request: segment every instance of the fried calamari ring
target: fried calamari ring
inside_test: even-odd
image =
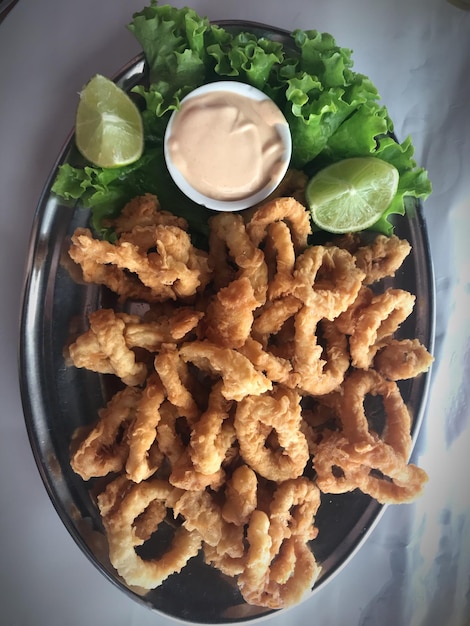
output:
[[[422,345],[418,339],[410,339],[400,340],[392,339],[377,354],[374,360],[374,366],[377,371],[386,378],[394,381],[399,380],[414,378],[429,370],[434,359],[427,349]]]
[[[163,480],[154,479],[137,484],[129,483],[122,475],[108,485],[104,492],[98,496],[98,504],[108,540],[110,560],[113,566],[129,585],[134,585],[146,589],[152,589],[162,584],[171,574],[179,572],[191,558],[197,555],[201,546],[201,538],[197,532],[191,532],[180,526],[175,532],[172,542],[167,551],[160,558],[145,560],[137,554],[135,548],[144,544],[144,539],[138,536],[135,527],[135,520],[156,500],[162,503],[166,513],[166,504],[172,493],[173,487]]]
[[[385,339],[391,337],[412,312],[416,297],[405,290],[389,288],[383,293],[373,297],[370,304],[362,310],[359,316],[349,342],[352,365],[357,368],[368,369],[371,365],[377,351],[382,347],[381,342]]]
[[[136,407],[134,420],[128,430],[127,436],[129,447],[129,453],[126,463],[126,473],[129,479],[136,483],[151,477],[161,465],[164,456],[156,444],[156,430],[160,417],[159,409],[165,398],[164,389],[158,377],[154,374],[149,378]]]
[[[427,480],[427,475],[425,471],[412,464],[407,464],[393,449],[390,445],[377,440],[372,444],[358,446],[352,443],[339,432],[329,432],[315,449],[313,460],[314,467],[317,474],[316,481],[321,491],[325,493],[344,493],[358,489],[374,498],[379,502],[385,504],[391,504],[409,502],[415,499],[422,491]]]
[[[221,393],[223,383],[219,382],[213,387],[209,396],[208,407],[194,424],[190,438],[190,455],[195,469],[203,474],[213,474],[220,469],[229,449],[235,441],[236,436],[233,422],[230,418],[230,411],[232,404]]]
[[[221,468],[213,474],[203,474],[195,469],[185,440],[190,436],[191,427],[186,417],[182,416],[177,408],[167,400],[160,406],[160,418],[157,428],[157,437],[159,449],[166,457],[170,465],[170,472],[169,481],[171,485],[180,489],[191,491],[198,491],[210,487],[215,490],[219,489],[225,480],[225,471]]]
[[[386,277],[393,277],[411,251],[411,247],[407,240],[400,239],[395,235],[388,236],[382,235],[378,235],[372,244],[359,247],[354,254],[357,266],[365,273],[364,284],[369,285],[378,281]]]
[[[182,359],[186,362],[190,362],[203,371],[220,375],[223,381],[221,393],[226,399],[239,401],[249,395],[259,395],[272,388],[272,382],[263,374],[255,369],[253,365],[247,358],[237,351],[227,348],[223,348],[206,340],[202,341],[195,341],[183,344],[179,351]]]
[[[295,479],[287,480],[278,484],[274,493],[269,509],[270,521],[270,534],[273,542],[272,547],[273,554],[277,554],[284,540],[293,536],[302,537],[306,542],[313,539],[318,535],[318,530],[314,525],[315,517],[320,505],[320,492],[317,486],[308,478],[302,476]]]
[[[135,274],[131,274],[125,269],[112,264],[102,263],[97,249],[94,249],[94,254],[88,254],[88,241],[93,239],[90,229],[77,228],[72,237],[72,245],[69,250],[69,257],[81,268],[82,274],[81,278],[84,282],[105,286],[118,295],[120,301],[133,300],[141,300],[147,302],[157,301],[161,299],[161,295],[155,296],[150,288],[144,285]]]
[[[314,583],[319,574],[320,570],[310,549],[303,539],[296,535],[284,540],[274,561],[272,553],[272,541],[270,533],[270,520],[267,514],[259,510],[255,510],[252,515],[247,532],[248,549],[245,567],[238,579],[238,585],[241,593],[247,603],[274,609],[286,608],[298,603]]]
[[[318,320],[316,316],[316,311],[314,307],[304,306],[295,317],[295,350],[293,360],[294,371],[301,377],[298,386],[303,392],[313,395],[324,395],[336,389],[342,382],[350,363],[349,353],[347,347],[347,341],[345,335],[338,330],[334,324],[326,319]],[[321,329],[325,347],[325,351],[317,341],[317,331]]]
[[[145,364],[137,361],[135,353],[127,346],[124,335],[127,323],[137,322],[139,317],[116,313],[111,309],[100,309],[89,314],[90,329],[84,334],[77,338],[75,342],[69,346],[68,351],[73,362],[76,367],[83,367],[101,373],[114,374],[123,381],[125,385],[134,386],[142,384],[147,376],[147,368]]]
[[[274,388],[272,393],[258,396],[248,396],[238,403],[235,414],[235,427],[242,457],[251,468],[263,477],[277,482],[301,476],[309,457],[307,441],[300,430],[301,418],[300,396],[296,391],[279,386]],[[267,440],[273,430],[276,434],[278,446],[274,447],[267,446]]]
[[[199,491],[183,491],[173,504],[173,513],[175,518],[180,514],[184,519],[183,526],[190,531],[196,531],[202,538],[205,544],[216,548],[217,554],[230,556],[232,558],[238,558],[244,555],[244,531],[243,526],[237,526],[224,520],[221,513],[221,509],[209,492],[205,490]]]
[[[258,604],[260,597],[264,590],[272,558],[271,554],[272,540],[269,533],[270,523],[268,515],[263,511],[256,509],[251,516],[247,531],[247,540],[249,545],[245,567],[238,579],[238,586],[243,597],[250,604]]]
[[[326,493],[341,493],[358,488],[383,503],[394,503],[411,501],[420,494],[427,479],[426,473],[412,464],[407,464],[411,449],[411,417],[396,383],[387,380],[374,370],[363,371],[355,369],[343,383],[339,414],[342,431],[331,432],[323,432],[319,443],[313,446],[313,462],[319,488]],[[364,401],[368,394],[381,396],[385,413],[386,421],[381,433],[376,432],[368,421],[364,407]]]
[[[274,222],[283,221],[287,223],[290,227],[292,240],[297,254],[305,249],[307,245],[308,237],[311,233],[311,222],[309,213],[303,205],[292,197],[270,199],[259,207],[251,218],[247,226],[248,233],[255,246],[259,246],[264,240],[267,234],[268,226]]]
[[[362,271],[356,267],[354,257],[344,249],[317,245],[309,247],[297,258],[294,273],[294,281],[291,287],[291,293],[307,305],[316,308],[316,319],[325,318],[332,321],[350,306],[356,298],[360,289],[364,275]]]
[[[364,402],[367,395],[380,396],[382,400],[386,419],[385,426],[380,438],[392,448],[397,456],[405,462],[409,457],[412,443],[411,434],[411,418],[408,408],[404,402],[398,386],[395,382],[387,380],[373,370],[364,371],[354,370],[346,379],[343,385],[342,405],[340,417],[344,436],[353,444],[363,445],[365,447],[376,444],[376,435],[368,421],[364,407]]]
[[[134,387],[128,387],[116,393],[104,408],[100,409],[98,413],[99,417],[98,421],[86,437],[78,443],[74,440],[71,461],[72,469],[86,481],[94,477],[104,476],[112,472],[117,472],[123,469],[129,453],[129,445],[125,436],[126,432],[134,417],[137,406],[141,397],[141,390]]]

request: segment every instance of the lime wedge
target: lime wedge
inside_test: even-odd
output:
[[[311,212],[313,221],[319,228],[332,233],[358,232],[373,225],[390,205],[397,192],[399,177],[398,170],[390,163],[374,157],[347,158],[320,170],[308,183],[306,189],[306,199]]]
[[[91,79],[81,92],[76,115],[75,137],[77,148],[84,157],[96,166],[112,168],[129,164],[139,159],[142,154],[144,144],[142,119],[139,110],[127,94],[111,80],[99,74]]]

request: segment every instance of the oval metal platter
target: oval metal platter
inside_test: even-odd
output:
[[[74,281],[73,268],[67,253],[71,235],[77,227],[87,225],[90,215],[88,209],[63,203],[51,191],[58,167],[71,160],[75,147],[72,133],[58,158],[38,204],[33,225],[24,291],[20,338],[20,380],[25,418],[32,449],[41,476],[59,516],[78,545],[100,571],[126,594],[161,614],[191,623],[218,624],[256,620],[267,615],[271,610],[249,606],[242,600],[235,583],[204,563],[200,557],[192,559],[180,574],[172,576],[160,587],[144,595],[126,585],[109,562],[107,544],[94,496],[100,484],[94,481],[84,482],[70,467],[69,447],[74,431],[79,427],[94,421],[106,398],[106,387],[102,375],[67,366],[62,352],[71,333],[87,329],[87,314],[101,305],[104,298],[102,288]],[[316,521],[320,533],[311,546],[322,567],[322,573],[311,593],[319,593],[364,542],[379,519],[384,507],[358,490],[347,494],[324,497]],[[418,337],[431,350],[434,333],[434,299],[432,267],[420,202],[408,206],[407,215],[396,224],[396,234],[412,243],[412,252],[389,285],[416,293],[416,306],[404,329],[406,336]],[[402,394],[413,415],[413,437],[415,441],[423,417],[429,380],[428,374],[401,384]],[[247,31],[279,41],[289,48],[292,44],[289,32],[255,23],[226,21],[217,23],[232,32]],[[122,69],[114,80],[127,91],[143,80],[146,65],[140,55]]]

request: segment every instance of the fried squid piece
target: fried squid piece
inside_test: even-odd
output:
[[[252,513],[257,507],[257,492],[258,480],[255,472],[248,466],[244,464],[237,467],[226,483],[225,490],[225,500],[223,504],[221,512],[222,516],[226,521],[239,526],[244,526],[249,520]]]
[[[136,317],[129,319],[126,325],[124,335],[126,343],[129,348],[142,348],[150,352],[156,352],[161,349],[163,344],[170,343],[177,343],[189,338],[189,334],[195,331],[200,321],[204,315],[202,312],[193,310],[187,307],[181,307],[174,310],[171,314],[165,315],[161,315],[152,320],[148,315],[148,321],[142,320]]]
[[[320,505],[320,491],[314,483],[305,477],[300,477],[278,483],[270,505],[270,533],[273,543],[274,554],[278,552],[284,540],[293,536],[301,537],[306,541],[314,539],[319,533],[314,523],[315,517]]]
[[[358,295],[364,275],[362,271],[356,267],[354,257],[347,251],[336,247],[318,246],[310,246],[297,259],[294,274],[294,280],[290,292],[305,304],[314,308],[317,319],[323,318],[333,320],[350,306]]]
[[[411,416],[404,402],[397,384],[392,381],[388,381],[373,370],[367,371],[355,370],[346,378],[342,389],[341,418],[342,430],[349,441],[355,444],[374,444],[376,435],[369,424],[364,406],[364,402],[367,395],[380,396],[383,403],[386,420],[382,435],[382,439],[395,450],[396,454],[405,461],[408,459],[411,449]]]
[[[260,305],[264,304],[266,298],[268,274],[263,252],[253,244],[248,234],[242,216],[234,213],[220,213],[210,219],[211,233],[210,238],[210,261],[215,269],[216,281],[218,288],[225,286],[234,279],[248,278],[253,288],[254,296]],[[226,282],[216,276],[221,273]],[[229,269],[234,267],[234,273]]]
[[[163,386],[157,376],[153,374],[148,380],[135,409],[135,416],[127,431],[127,437],[129,448],[129,452],[125,467],[128,478],[134,482],[138,483],[152,476],[161,465],[163,461],[163,453],[159,450],[156,440],[157,434],[156,429],[160,419],[160,407],[165,399],[165,394]]]
[[[250,220],[247,226],[248,233],[255,246],[259,246],[265,239],[269,225],[274,222],[283,221],[289,226],[294,247],[297,254],[302,251],[307,247],[308,237],[311,233],[311,222],[309,213],[304,205],[291,197],[284,197],[280,198],[275,198],[266,202],[259,206]]]
[[[185,362],[190,362],[203,371],[212,374],[221,375],[223,382],[221,393],[226,399],[239,401],[249,395],[258,395],[272,389],[272,383],[263,373],[256,370],[252,363],[241,353],[231,349],[221,347],[208,341],[195,341],[183,344],[178,352]]]
[[[135,414],[142,392],[134,387],[126,387],[124,390],[117,392],[104,408],[98,412],[99,418],[96,424],[86,436],[82,438],[80,433],[76,433],[73,442],[71,456],[71,465],[73,470],[85,480],[106,475],[112,472],[117,472],[123,469],[127,460],[129,452],[129,445],[126,435],[129,427],[133,422]]]
[[[352,365],[357,368],[369,369],[378,350],[382,347],[384,342],[394,334],[402,323],[406,320],[413,310],[416,297],[412,294],[403,290],[390,288],[383,293],[372,297],[370,304],[361,310],[349,341]]]
[[[210,277],[207,255],[193,247],[188,234],[183,230],[175,226],[156,225],[145,231],[145,243],[140,239],[135,243],[126,235],[113,244],[107,241],[95,239],[89,229],[78,228],[73,235],[69,254],[74,261],[82,266],[84,281],[104,284],[121,296],[129,297],[129,280],[124,280],[121,287],[120,278],[129,272],[139,279],[141,286],[140,292],[146,301],[155,302],[179,298],[188,298],[204,288]],[[109,266],[118,268],[118,272],[109,271]],[[100,267],[105,265],[108,269],[102,271]]]
[[[289,292],[290,286],[292,282],[296,256],[294,244],[289,227],[284,221],[278,221],[268,225],[265,239],[264,252],[269,271],[268,298],[270,300],[277,298],[284,294]]]
[[[75,366],[106,374],[114,374],[127,385],[132,386],[143,384],[147,375],[147,368],[145,364],[137,361],[135,353],[127,346],[125,336],[126,324],[139,322],[141,318],[121,313],[116,313],[111,309],[100,309],[89,314],[90,329],[69,346],[68,353]]]
[[[427,480],[426,471],[408,463],[411,447],[411,418],[396,383],[386,380],[373,370],[368,371],[354,370],[344,383],[340,417],[342,430],[326,432],[314,450],[313,463],[317,476],[316,480],[319,487],[325,493],[341,493],[358,488],[383,503],[397,503],[413,500],[420,494]],[[364,402],[367,394],[381,396],[387,421],[380,433],[374,430],[369,423],[364,407]]]
[[[271,394],[245,397],[237,406],[235,414],[235,427],[242,457],[249,466],[260,475],[270,480],[277,482],[300,476],[305,468],[309,457],[308,444],[300,429],[301,419],[300,395],[296,391],[280,386],[276,386]],[[273,430],[276,437],[269,438]]]
[[[166,457],[170,466],[169,482],[176,488],[191,491],[199,491],[209,487],[215,490],[219,489],[225,480],[225,472],[222,467],[213,474],[203,474],[196,470],[190,456],[189,450],[187,446],[187,439],[191,430],[191,426],[187,418],[181,415],[178,409],[167,400],[160,408],[160,418],[157,428],[157,437],[159,449]]]
[[[208,407],[194,424],[190,437],[190,456],[196,470],[204,474],[213,474],[219,470],[226,456],[236,437],[234,426],[230,414],[230,410],[233,403],[225,399],[221,392],[223,383],[219,381],[212,389],[209,396]]]
[[[262,344],[252,338],[248,338],[244,345],[238,351],[249,359],[257,370],[266,374],[267,378],[276,383],[281,383],[287,387],[294,388],[299,384],[300,375],[294,372],[290,360],[276,355],[269,351],[265,350]]]
[[[155,195],[147,193],[141,196],[137,196],[129,201],[116,219],[110,221],[107,225],[113,228],[114,232],[119,236],[125,233],[131,233],[137,226],[139,228],[158,225],[169,226],[176,226],[184,230],[188,229],[187,221],[183,218],[161,209],[158,199]]]
[[[272,335],[277,335],[280,331],[286,322],[296,314],[302,306],[302,301],[292,295],[286,295],[266,304],[257,316],[253,323],[252,336],[262,344],[266,349]]]
[[[251,281],[246,276],[234,280],[219,290],[209,303],[202,325],[204,336],[212,342],[224,347],[233,348],[238,348],[244,344],[250,334],[254,318],[254,311],[260,305],[255,296]]]
[[[369,285],[378,281],[386,277],[393,277],[411,251],[411,247],[408,241],[399,238],[395,235],[390,236],[378,235],[372,244],[359,247],[354,254],[357,266],[365,273],[364,284]]]
[[[273,548],[273,540],[271,534],[271,523],[269,515],[260,510],[255,510],[251,517],[247,532],[248,549],[245,568],[238,578],[238,584],[241,594],[248,603],[273,609],[286,608],[300,602],[302,598],[314,584],[321,571],[304,537],[296,534],[284,539],[277,554]]]
[[[338,330],[334,323],[326,319],[316,320],[316,311],[314,307],[304,306],[295,317],[295,351],[293,360],[294,370],[300,377],[298,386],[303,392],[313,395],[322,395],[332,392],[343,382],[344,376],[350,364],[350,360],[346,336]],[[318,342],[317,336],[320,330],[324,347]]]
[[[394,381],[399,380],[414,378],[429,370],[434,359],[425,346],[422,345],[418,339],[410,339],[400,340],[392,339],[377,354],[374,360],[374,366],[376,370],[386,378]]]
[[[200,535],[181,526],[175,530],[171,543],[165,553],[159,557],[147,560],[138,555],[136,549],[144,544],[163,521],[167,512],[167,504],[171,497],[174,488],[165,481],[158,479],[153,479],[136,484],[129,482],[125,477],[120,476],[108,485],[106,489],[98,497],[98,504],[107,536],[111,563],[128,584],[146,589],[152,589],[161,585],[171,574],[179,572],[200,550],[202,543]],[[140,516],[144,516],[150,506],[152,514],[140,531],[137,521]]]
[[[202,490],[200,491],[183,491],[179,498],[177,491],[173,508],[175,519],[179,514],[184,518],[183,527],[190,531],[196,531],[202,538],[204,543],[216,549],[219,555],[227,555],[233,558],[241,557],[244,553],[244,531],[243,526],[239,526],[229,523],[222,517],[221,508],[209,491]]]
[[[400,457],[396,455],[392,447],[383,442],[378,440],[373,444],[362,447],[352,443],[339,432],[329,432],[314,451],[314,467],[317,474],[316,482],[323,493],[344,493],[358,489],[374,498],[382,504],[399,504],[413,501],[421,494],[428,479],[426,472],[413,464],[407,464]]]
[[[363,285],[360,288],[356,298],[345,311],[335,318],[334,322],[336,327],[342,332],[347,335],[352,335],[356,326],[358,320],[363,310],[370,305],[374,294],[370,288]]]
[[[166,394],[169,400],[179,411],[181,415],[191,419],[196,418],[200,412],[199,408],[190,390],[191,380],[187,365],[181,358],[176,345],[168,344],[162,347],[162,350],[155,356],[154,363],[155,369],[159,376],[165,389]]]

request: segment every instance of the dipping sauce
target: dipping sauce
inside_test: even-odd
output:
[[[205,196],[222,201],[234,201],[254,195],[272,182],[278,182],[287,168],[285,143],[279,129],[280,125],[285,128],[287,123],[280,110],[270,98],[256,99],[222,88],[219,90],[209,91],[186,99],[179,110],[175,113],[167,143],[167,148],[174,166],[178,169],[189,185]]]

